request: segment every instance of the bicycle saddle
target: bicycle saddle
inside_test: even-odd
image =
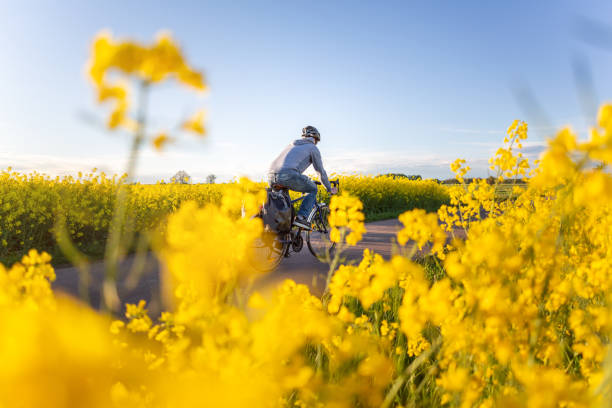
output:
[[[275,190],[287,190],[290,188],[288,187],[278,183],[273,183],[271,187]]]

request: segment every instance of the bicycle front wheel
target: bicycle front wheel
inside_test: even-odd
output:
[[[311,226],[312,230],[307,231],[306,238],[308,247],[312,255],[322,260],[326,258],[333,250],[336,244],[330,240],[330,233],[331,229],[328,221],[330,211],[328,205],[322,205],[316,204],[319,206],[315,213],[311,222]]]

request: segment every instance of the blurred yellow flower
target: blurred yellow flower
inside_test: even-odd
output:
[[[128,93],[127,79],[135,79],[145,85],[161,82],[170,78],[175,78],[180,82],[198,91],[206,90],[206,86],[202,73],[191,68],[186,61],[180,49],[169,33],[165,32],[158,34],[156,42],[149,46],[127,40],[122,41],[114,39],[109,31],[101,31],[94,40],[91,49],[91,57],[87,64],[89,76],[97,89],[99,102],[110,100],[115,104],[108,121],[108,128],[113,129],[124,127],[130,130],[134,130],[134,123],[128,120],[128,115],[130,108],[130,102],[127,97]],[[114,71],[121,75],[121,82],[111,85],[108,81],[109,74]]]
[[[347,245],[352,246],[356,245],[361,239],[366,230],[364,224],[363,205],[359,199],[346,193],[339,195],[335,195],[331,198],[330,205],[330,211],[329,222],[332,229],[330,235],[331,242],[341,243],[343,237]]]
[[[171,140],[167,133],[163,132],[160,132],[153,140],[153,145],[157,151],[162,151],[165,145]]]
[[[183,129],[189,131],[193,132],[202,136],[206,135],[206,130],[204,125],[205,111],[201,110],[194,114],[191,118],[185,121],[182,126]]]

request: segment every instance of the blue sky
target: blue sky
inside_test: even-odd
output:
[[[476,176],[486,176],[486,161],[502,140],[505,129],[516,117],[530,123],[529,151],[535,156],[555,128],[568,124],[584,134],[594,115],[580,103],[572,62],[577,60],[590,70],[597,104],[612,97],[612,52],[584,40],[584,34],[612,24],[612,2],[520,1],[511,2],[439,1],[323,1],[301,2],[273,1],[158,2],[116,1],[96,2],[0,1],[3,16],[0,31],[0,166],[59,175],[97,167],[111,173],[123,171],[129,140],[126,135],[107,132],[100,127],[108,108],[95,105],[93,89],[83,74],[91,40],[101,29],[110,29],[114,35],[149,42],[161,29],[172,31],[191,63],[205,72],[211,91],[200,96],[172,82],[155,89],[150,102],[153,128],[170,128],[180,119],[203,106],[208,112],[209,135],[205,142],[185,134],[161,155],[148,147],[141,153],[137,177],[145,183],[168,177],[183,168],[198,182],[212,172],[225,180],[242,174],[261,180],[274,156],[308,124],[317,126],[322,134],[321,152],[327,172],[370,173],[399,172],[441,178],[451,177],[449,163],[458,157],[470,160]],[[546,114],[541,116],[529,101],[534,98]]]

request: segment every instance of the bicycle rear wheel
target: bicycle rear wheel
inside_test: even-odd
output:
[[[288,248],[289,244],[286,234],[278,234],[274,232],[264,231],[261,236],[256,239],[253,243],[249,257],[250,264],[257,270],[263,272],[267,272],[273,270],[279,265],[285,254]]]
[[[317,204],[318,208],[315,213],[311,222],[311,226],[312,230],[307,231],[306,238],[308,247],[312,255],[320,259],[323,259],[334,250],[335,243],[330,241],[330,232],[331,230],[328,219],[330,211],[328,206],[324,204]]]

